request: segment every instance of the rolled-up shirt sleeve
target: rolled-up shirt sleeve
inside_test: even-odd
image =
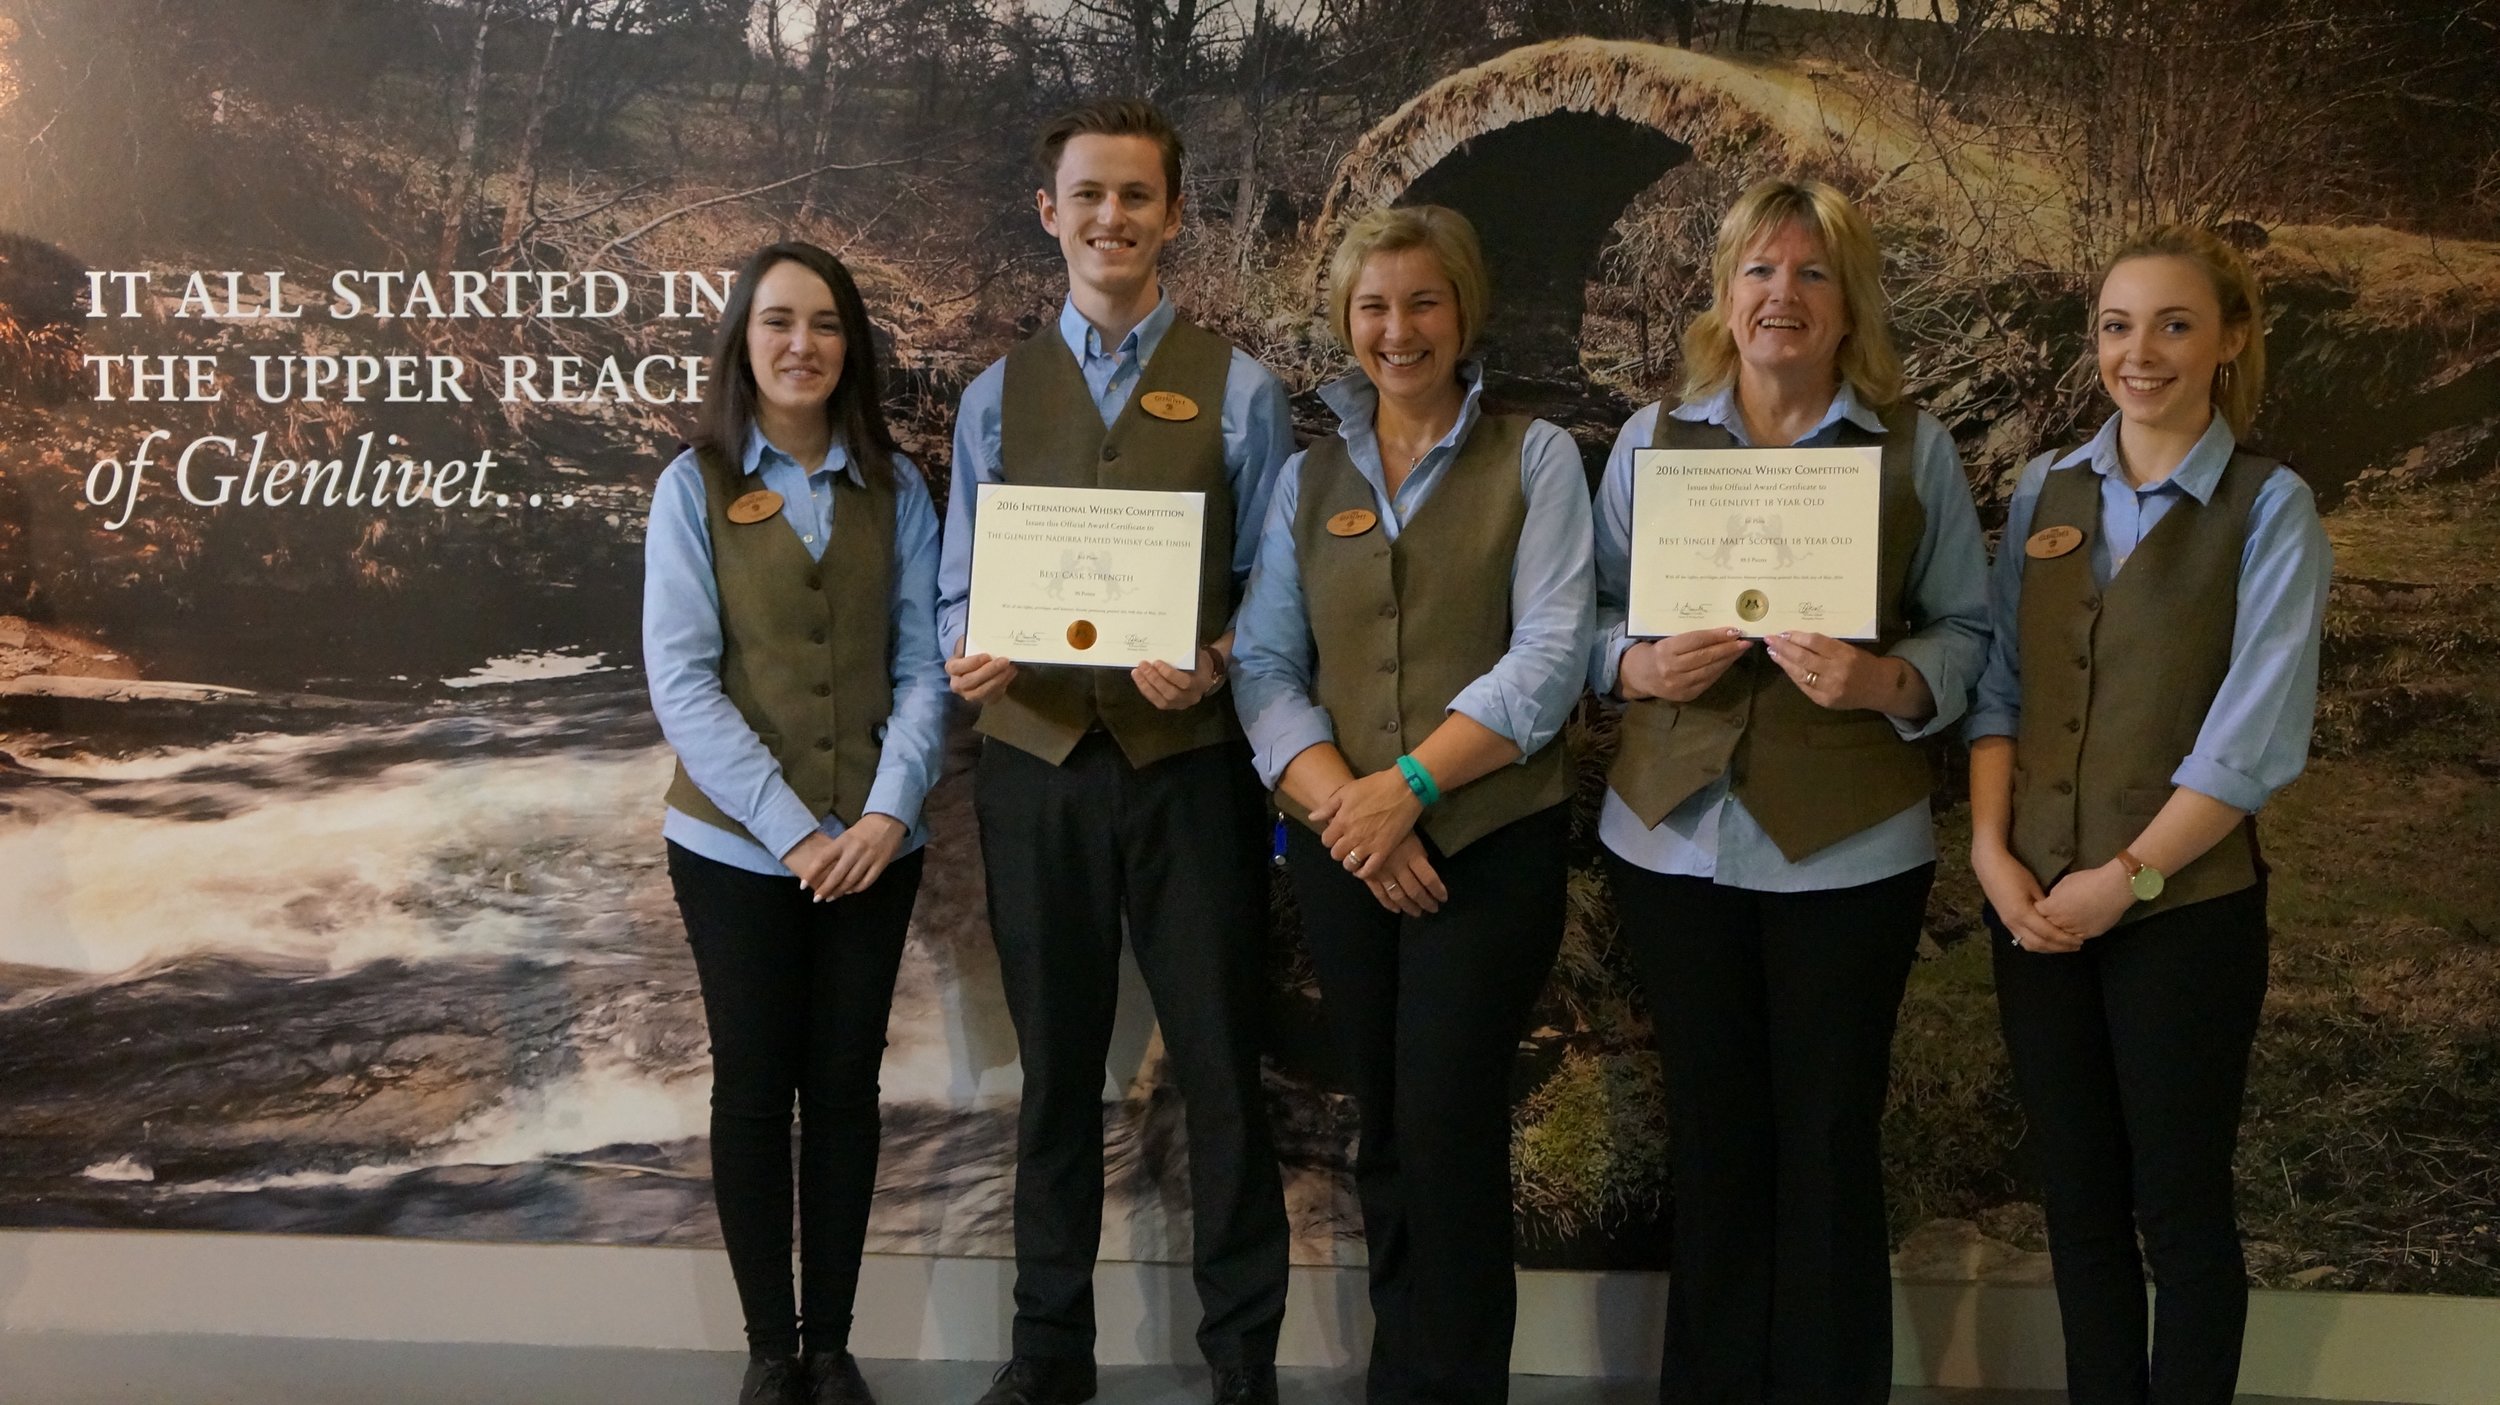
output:
[[[743,827],[774,856],[784,855],[817,829],[819,819],[785,781],[779,764],[721,687],[720,668],[724,645],[701,475],[690,452],[671,463],[655,489],[645,543],[643,642],[645,672],[654,711],[664,735],[696,786],[729,818]]]
[[[1587,672],[1589,687],[1602,698],[1614,695],[1622,656],[1636,640],[1627,632],[1631,503],[1635,453],[1652,445],[1662,406],[1654,403],[1636,412],[1621,430],[1609,454],[1593,509],[1594,541],[1594,612]]]
[[[1968,709],[1974,687],[1986,661],[1990,638],[1987,556],[1975,509],[1953,440],[1940,422],[1922,412],[1917,418],[1913,455],[1914,486],[1924,511],[1925,527],[1910,564],[1909,633],[1887,652],[1918,670],[1934,698],[1936,713],[1922,724],[1893,719],[1896,731],[1907,741],[1937,735],[1961,720]]]
[[[2244,811],[2255,812],[2305,768],[2316,708],[2323,618],[2331,573],[2331,551],[2308,486],[2291,469],[2278,467],[2258,492],[2243,549],[2230,663],[2190,753],[2173,774],[2172,782]]]
[[[890,668],[892,703],[877,770],[864,810],[891,816],[909,829],[916,828],[924,799],[940,768],[949,691],[938,643],[936,615],[939,542],[938,523],[926,484],[910,461],[899,454],[893,459],[896,476],[895,573],[890,600],[893,651]]]
[[[1558,736],[1581,692],[1594,622],[1594,578],[1591,510],[1584,467],[1576,444],[1558,426],[1535,420],[1523,440],[1521,473],[1527,508],[1511,570],[1511,637],[1509,647],[1492,668],[1455,694],[1448,711],[1465,715],[1516,743],[1525,761]]]
[[[2018,732],[2021,710],[2019,623],[2024,557],[2021,544],[2028,536],[2040,493],[2053,456],[2044,453],[2027,465],[2019,477],[1995,558],[1988,571],[1988,606],[1991,631],[1970,710],[1964,722],[1964,737],[1970,742],[1993,736],[2014,737]]]
[[[1233,691],[1236,709],[1252,747],[1254,766],[1265,785],[1274,787],[1291,761],[1311,746],[1335,741],[1332,721],[1312,696],[1316,649],[1310,628],[1293,531],[1304,455],[1296,453],[1279,469],[1249,586],[1237,618]]]

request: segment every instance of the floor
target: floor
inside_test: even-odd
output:
[[[592,1405],[733,1405],[743,1360],[737,1355],[684,1351],[314,1341],[226,1337],[102,1337],[47,1333],[0,1334],[0,1405]],[[970,1405],[989,1381],[991,1363],[865,1361],[864,1372],[883,1405]],[[1103,1371],[1098,1405],[1192,1405],[1205,1399],[1205,1373],[1181,1367],[1122,1367]],[[1513,1377],[1512,1405],[1647,1405],[1656,1398],[1648,1381]],[[1361,1405],[1358,1372],[1306,1369],[1281,1373],[1286,1405]],[[1893,1391],[1893,1405],[2055,1405],[2063,1396],[2039,1392],[1903,1388]],[[2256,1397],[2242,1397],[2242,1405],[2289,1405]]]

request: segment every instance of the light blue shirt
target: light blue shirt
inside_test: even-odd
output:
[[[814,830],[836,837],[846,828],[836,816],[817,816],[784,779],[779,764],[722,690],[720,672],[724,642],[701,472],[690,449],[668,465],[655,489],[647,534],[643,629],[645,669],[653,706],[665,737],[705,796],[755,837],[755,843],[669,807],[663,836],[706,858],[758,873],[788,875],[780,859]],[[896,454],[895,566],[889,607],[893,628],[892,707],[865,812],[886,814],[907,826],[906,853],[926,842],[921,805],[939,770],[948,688],[936,642],[934,607],[939,538],[934,507],[916,467]],[[819,561],[832,531],[836,472],[861,480],[838,441],[818,467],[809,471],[750,429],[742,465],[784,500],[780,518]]]
[[[1828,890],[1875,882],[1936,858],[1930,806],[1926,800],[1792,863],[1737,797],[1724,773],[1685,800],[1653,828],[1645,826],[1618,794],[1608,790],[1600,817],[1600,841],[1627,862],[1656,873],[1712,878],[1722,885],[1775,893]],[[1985,546],[1953,439],[1933,416],[1918,414],[1912,451],[1913,483],[1926,523],[1908,570],[1910,632],[1887,651],[1918,671],[1935,699],[1937,714],[1924,724],[1893,723],[1907,741],[1939,734],[1962,717],[1984,659],[1988,635]],[[1653,443],[1660,408],[1654,404],[1636,413],[1617,438],[1599,491],[1596,523],[1599,632],[1589,667],[1591,685],[1602,698],[1612,696],[1622,653],[1635,641],[1626,630],[1633,456]],[[1833,445],[1843,420],[1871,433],[1883,433],[1881,418],[1844,382],[1819,424],[1797,443],[1808,448]],[[1720,426],[1741,445],[1750,445],[1733,387],[1672,412],[1677,419]]]
[[[1219,415],[1225,467],[1234,502],[1234,571],[1236,587],[1249,576],[1277,469],[1295,449],[1287,395],[1276,377],[1238,347],[1233,349]],[[967,389],[959,407],[940,581],[940,648],[951,658],[966,631],[977,485],[1002,483],[1001,429],[1005,360],[992,363]],[[1168,296],[1113,349],[1104,350],[1099,332],[1068,300],[1061,311],[1057,329],[1075,357],[1106,428],[1119,416],[1177,313]]]
[[[1527,505],[1517,550],[1510,566],[1511,643],[1493,667],[1457,693],[1449,707],[1516,743],[1525,761],[1557,737],[1579,695],[1592,617],[1590,522],[1585,473],[1578,448],[1563,430],[1539,419],[1526,429],[1519,469]],[[1296,454],[1279,477],[1236,632],[1236,703],[1262,780],[1272,788],[1293,758],[1311,746],[1335,740],[1332,721],[1312,695],[1315,654],[1293,529],[1305,454]],[[1336,414],[1352,462],[1372,491],[1382,528],[1392,542],[1430,499],[1480,418],[1481,371],[1472,361],[1460,369],[1469,387],[1457,422],[1408,474],[1394,497],[1388,492],[1376,427],[1377,392],[1359,372],[1325,387],[1320,396]]]
[[[2277,466],[2261,486],[2251,510],[2242,556],[2229,667],[2202,721],[2194,748],[2172,774],[2170,781],[2252,814],[2305,767],[2316,703],[2322,624],[2331,567],[2331,550],[2307,484],[2289,467]],[[2208,503],[2238,445],[2226,421],[2218,413],[2196,445],[2166,479],[2137,488],[2128,481],[2117,452],[2120,417],[2113,415],[2090,442],[2062,455],[2044,454],[2027,465],[2018,481],[1989,587],[1996,632],[1965,734],[1970,738],[2017,735],[2021,709],[2019,614],[2027,540],[2047,473],[2081,463],[2100,477],[2100,529],[2087,537],[2094,582],[2105,588],[2141,540],[2184,496]]]

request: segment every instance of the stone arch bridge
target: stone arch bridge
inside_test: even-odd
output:
[[[1314,230],[1325,250],[1354,217],[1384,204],[1445,203],[1466,213],[1481,235],[1496,287],[1495,309],[1486,336],[1505,374],[1531,380],[1576,380],[1585,291],[1609,232],[1632,200],[1671,169],[1688,161],[1746,160],[1784,169],[1856,155],[1809,80],[1654,44],[1576,38],[1516,48],[1437,82],[1373,128],[1339,164]]]

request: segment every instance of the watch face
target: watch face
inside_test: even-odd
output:
[[[2140,866],[2129,880],[2130,890],[2139,901],[2151,901],[2159,897],[2164,888],[2164,877],[2161,872],[2149,866]]]

